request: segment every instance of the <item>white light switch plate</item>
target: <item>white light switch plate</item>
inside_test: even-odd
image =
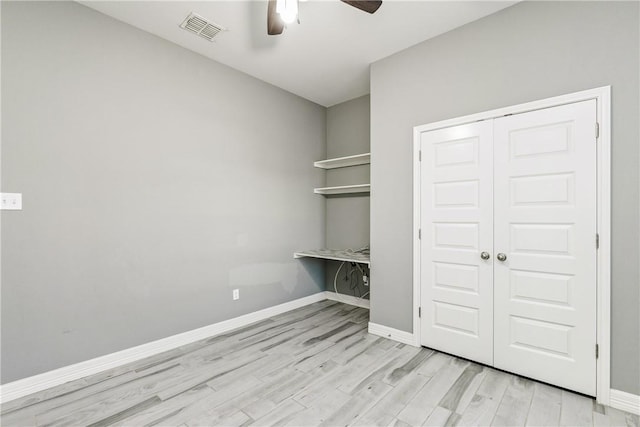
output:
[[[0,202],[1,200],[0,209],[3,210],[22,210],[22,193],[0,193]]]

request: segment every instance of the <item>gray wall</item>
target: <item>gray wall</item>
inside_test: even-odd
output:
[[[324,287],[323,265],[295,261],[291,254],[297,249],[324,247],[324,199],[311,191],[324,183],[324,172],[312,167],[312,162],[325,157],[326,109],[75,3],[2,2],[2,191],[23,193],[24,211],[2,213],[2,379],[3,383],[154,340],[322,291]],[[232,301],[232,288],[240,288],[240,301]]]
[[[334,158],[370,152],[370,100],[368,95],[327,108],[327,158]],[[342,195],[328,197],[326,201],[326,244],[328,248],[339,249],[351,248],[357,249],[369,244],[370,216],[370,195]],[[351,167],[328,170],[326,178],[328,186],[369,183],[370,175],[369,164]],[[361,276],[358,274],[358,288],[360,293],[350,289],[349,285],[344,281],[344,274],[350,267],[344,266],[337,282],[339,292],[345,294],[359,296],[367,290],[362,283]],[[327,290],[333,291],[335,275],[340,263],[333,261],[326,261],[326,276]]]
[[[371,322],[411,332],[412,282],[412,130],[413,126],[605,85],[612,85],[613,135],[612,246],[612,388],[640,395],[639,265],[634,261],[639,259],[639,178],[638,174],[639,144],[639,4],[635,2],[524,2],[413,47],[373,64],[371,69],[372,179],[371,219],[372,275]]]

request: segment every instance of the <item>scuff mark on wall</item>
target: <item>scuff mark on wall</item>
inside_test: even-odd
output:
[[[230,270],[229,275],[229,287],[262,286],[272,284],[280,284],[287,293],[292,293],[297,285],[297,281],[298,269],[296,263],[261,263],[257,264],[245,265]]]

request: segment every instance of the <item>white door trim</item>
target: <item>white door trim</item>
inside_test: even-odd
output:
[[[515,114],[573,103],[593,99],[597,100],[597,121],[599,125],[599,134],[597,142],[597,226],[599,237],[599,249],[597,253],[597,336],[599,351],[596,367],[596,375],[597,387],[596,396],[598,403],[606,405],[610,404],[610,324],[611,262],[610,257],[611,243],[611,125],[610,108],[611,86],[592,89],[469,115],[414,127],[413,158],[413,329],[414,340],[420,340],[420,321],[419,317],[420,291],[420,210],[421,179],[420,172],[420,136],[422,132]]]

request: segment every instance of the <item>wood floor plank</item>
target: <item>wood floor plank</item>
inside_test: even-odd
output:
[[[501,402],[497,409],[496,414],[491,424],[495,426],[524,426],[530,408],[534,387],[533,381],[518,377],[513,377],[509,385],[506,390]]]
[[[335,336],[345,332],[352,333],[356,333],[363,329],[362,325],[356,324],[347,320],[326,328],[313,328],[309,329],[304,333],[291,339],[279,344],[266,347],[260,350],[273,354],[296,355],[307,352],[310,349],[318,347],[326,346],[327,342],[335,342],[330,339]]]
[[[240,409],[252,418],[256,420],[260,419],[280,405],[284,400],[290,398],[313,380],[313,377],[307,373],[291,370],[290,374],[287,376],[286,380],[280,382],[271,389],[263,393],[258,400],[243,406]]]
[[[216,390],[224,388],[235,381],[239,377],[250,375],[258,377],[259,379],[278,371],[280,368],[284,368],[291,362],[291,358],[284,358],[278,355],[266,355],[258,359],[253,362],[240,367],[234,371],[220,376],[208,382],[207,384]]]
[[[361,308],[361,310],[357,315],[352,317],[352,321],[356,323],[362,323],[366,325],[369,321],[369,310],[367,309]]]
[[[398,419],[394,419],[390,424],[389,422],[388,427],[412,427],[412,426]]]
[[[390,425],[397,419],[392,415],[382,411],[376,411],[377,405],[375,405],[372,409],[368,411],[357,419],[352,425],[355,427],[384,427]]]
[[[52,399],[62,395],[65,395],[87,387],[88,385],[85,379],[81,378],[55,387],[38,392],[7,402],[2,403],[1,407],[0,414],[5,414],[37,404],[46,400]]]
[[[341,352],[333,356],[331,359],[343,365],[349,363],[349,361],[362,354],[374,347],[379,345],[377,338],[370,335],[364,335],[361,339],[357,341],[352,343],[348,346]]]
[[[354,322],[351,318],[348,322],[349,326],[343,330],[334,333],[324,338],[328,341],[336,343],[342,340],[367,330],[368,326],[367,324]]]
[[[345,366],[339,365],[336,369],[309,385],[292,397],[294,399],[306,407],[310,407],[313,403],[315,401],[323,396],[328,392],[338,391],[340,394],[349,395],[337,389],[341,385],[344,378],[351,369],[351,366]]]
[[[219,425],[295,426],[342,425],[368,426],[469,425],[606,425],[638,427],[638,416],[595,404],[593,399],[486,367],[426,348],[416,348],[367,333],[368,310],[331,301],[323,301],[212,337],[3,404],[0,422],[3,427],[52,425],[79,426],[176,426],[185,427]]]
[[[144,373],[140,373],[134,372],[135,363],[147,363],[142,361],[132,363],[76,380],[48,389],[8,402],[2,404],[2,414],[5,414],[26,408],[38,404],[38,412],[42,412],[48,408],[53,408],[69,401],[102,391],[113,387],[119,384],[124,383],[162,369],[162,367],[156,367]]]
[[[335,389],[333,390],[326,390],[326,393],[321,395],[316,399],[308,403],[307,408],[299,413],[284,424],[287,426],[297,427],[308,426],[318,426],[334,413],[351,397],[347,394]]]
[[[220,406],[223,411],[232,408],[241,409],[261,400],[263,396],[267,395],[280,387],[282,383],[287,381],[291,377],[292,370],[288,369],[284,369],[280,371],[274,371],[272,375],[263,377],[259,386],[246,391],[230,399]]]
[[[611,425],[609,416],[605,414],[597,412],[594,411],[592,417],[593,415],[593,426],[596,427],[610,427]]]
[[[263,384],[238,395],[215,408],[211,410],[206,411],[202,416],[195,418],[197,422],[205,422],[214,418],[222,420],[233,415],[237,411],[249,408],[261,416],[273,409],[273,401],[277,399],[278,393],[295,393],[296,389],[289,390],[283,389],[282,385],[291,379],[292,371],[289,369],[285,369],[263,378]],[[194,418],[186,422],[189,424],[194,424]],[[271,400],[264,399],[264,396],[270,396]],[[292,385],[289,381],[288,385]]]
[[[337,325],[345,321],[351,321],[351,319],[359,318],[359,310],[363,310],[360,308],[351,306],[349,307],[343,307],[335,313],[323,319],[320,316],[313,322],[316,327],[325,327],[329,329],[333,328]]]
[[[422,375],[427,377],[431,377],[435,375],[441,368],[450,363],[453,357],[439,352],[435,352],[432,356],[427,359],[418,369],[418,373]]]
[[[206,413],[201,416],[186,422],[187,426],[192,427],[207,427],[214,426],[237,427],[250,424],[253,420],[246,414],[241,411],[236,409],[222,412],[212,411]]]
[[[380,381],[376,381],[370,385],[364,390],[351,398],[332,415],[319,425],[321,426],[346,426],[350,425],[362,414],[377,403],[392,387]]]
[[[612,408],[606,408],[605,412],[608,417],[611,426],[623,426],[621,427],[627,426],[627,417],[625,412]]]
[[[477,390],[477,394],[499,402],[502,398],[513,377],[514,376],[491,368],[486,368],[486,375],[484,379]]]
[[[315,312],[311,315],[303,317],[302,320],[307,324],[315,326],[320,326],[330,324],[330,322],[340,321],[344,319],[344,317],[349,315],[352,311],[353,307],[346,308],[341,304],[337,303],[320,311]]]
[[[485,378],[487,374],[487,367],[483,367],[480,373],[474,377],[467,388],[462,395],[457,406],[454,410],[455,413],[460,414],[464,413],[479,389],[479,386],[483,383]]]
[[[155,406],[162,401],[156,396],[153,396],[133,406],[131,406],[119,412],[117,412],[107,417],[95,422],[88,424],[88,427],[104,427],[109,426],[128,417],[133,414],[135,414],[148,408]]]
[[[412,425],[422,425],[456,381],[465,369],[469,366],[469,362],[454,358],[451,358],[448,363],[435,373],[429,382],[422,388],[402,411],[398,415],[398,419]]]
[[[177,366],[142,377],[120,386],[69,403],[36,415],[36,423],[54,426],[71,425],[86,425],[94,423],[135,406],[141,404],[154,396],[156,392],[169,383],[179,381],[180,375],[184,373],[184,368]]]
[[[351,376],[348,381],[343,382],[339,389],[349,394],[353,394],[357,393],[371,383],[383,379],[392,372],[402,366],[421,350],[411,347],[400,348],[394,347],[385,354],[386,363],[381,366],[377,361],[373,361],[372,364],[359,375]]]
[[[136,425],[158,425],[170,426],[177,425],[195,419],[200,415],[209,410],[217,408],[244,393],[260,387],[265,383],[252,376],[241,376],[221,390],[216,390],[209,396],[202,399],[193,401],[187,405],[165,414],[161,414],[151,417],[153,420],[147,421],[143,424]],[[148,414],[141,413],[140,416],[143,417]],[[137,424],[128,424],[132,426]],[[166,403],[170,403],[169,399]]]
[[[290,311],[272,317],[271,319],[275,322],[285,322],[293,320],[307,323],[311,318],[327,311],[334,311],[340,309],[338,302],[326,300]]]
[[[588,425],[592,425],[592,416],[593,404],[592,399],[570,392],[563,390],[561,398],[562,404],[561,403],[560,425],[565,426]]]
[[[640,426],[639,416],[635,414],[631,414],[614,408],[606,407],[604,412],[609,416],[610,422],[612,426],[621,426],[636,427]]]
[[[27,411],[13,412],[5,414],[0,416],[0,425],[4,427],[13,426],[33,426],[37,425],[35,413],[32,409],[31,411]]]
[[[65,393],[56,392],[52,397],[42,400],[43,396],[39,395],[35,402],[29,405],[25,405],[26,401],[17,410],[8,412],[4,415],[3,420],[16,419],[34,417],[39,414],[70,403],[71,402],[111,389],[139,378],[137,373],[130,371],[122,374],[108,378],[100,382],[89,385],[83,383],[84,387],[78,388],[74,386],[72,390]]]
[[[489,397],[476,394],[474,396],[465,410],[461,415],[458,425],[463,426],[488,426],[494,418],[500,402],[498,399],[495,400]]]
[[[442,407],[437,406],[432,412],[425,422],[421,425],[425,426],[436,427],[441,427],[446,426],[452,414],[452,411]]]
[[[304,372],[308,372],[327,361],[340,354],[358,342],[363,340],[364,335],[366,335],[366,331],[362,331],[336,343],[328,342],[329,346],[322,350],[309,355],[301,357],[295,364],[296,369]]]
[[[532,402],[526,422],[526,426],[555,426],[559,424],[560,420],[560,415],[562,404],[562,393],[560,389],[539,383],[534,383],[534,389]]]
[[[204,340],[207,344],[194,349],[191,349],[182,355],[171,357],[162,362],[160,367],[172,365],[179,362],[182,366],[199,366],[204,362],[231,355],[237,358],[240,351],[247,353],[255,353],[256,348],[262,347],[276,340],[281,340],[285,337],[289,337],[297,333],[295,328],[290,326],[277,326],[267,332],[261,333],[253,336],[249,339],[243,340],[234,335],[229,339]],[[246,329],[247,332],[252,332],[254,329]]]
[[[466,408],[475,392],[475,388],[479,386],[480,382],[483,377],[483,367],[476,364],[469,364],[447,392],[438,405],[441,407],[449,410],[453,413],[462,413]]]
[[[254,333],[257,331],[264,331],[264,329],[278,323],[272,318],[271,318],[249,324],[249,325],[234,329],[230,331],[224,333],[218,336],[209,338],[207,341],[212,342],[217,338],[221,337],[224,339],[245,335],[249,332]]]
[[[204,364],[196,369],[192,369],[187,373],[178,381],[173,384],[158,391],[157,395],[160,399],[165,400],[180,394],[186,391],[206,384],[217,378],[227,375],[231,375],[236,371],[253,363],[265,357],[265,355],[259,354],[255,354],[239,358],[236,360],[220,360],[215,363]]]
[[[278,427],[286,425],[286,423],[293,419],[298,413],[306,409],[304,406],[291,399],[284,401],[284,402],[262,417],[251,424],[251,426],[267,426]]]
[[[138,426],[150,424],[157,420],[162,419],[182,410],[204,399],[209,398],[215,394],[214,390],[205,385],[190,390],[164,401],[160,400],[157,404],[123,417],[118,421],[111,422],[110,425],[119,426]]]
[[[376,404],[377,405],[358,419],[356,425],[362,426],[373,425],[387,425],[392,421],[396,419],[398,414],[402,411],[430,379],[416,373],[412,373],[407,376]]]
[[[395,386],[406,376],[410,374],[417,369],[430,357],[434,354],[433,350],[421,348],[414,356],[401,366],[395,369],[384,377],[384,382],[390,385]]]

